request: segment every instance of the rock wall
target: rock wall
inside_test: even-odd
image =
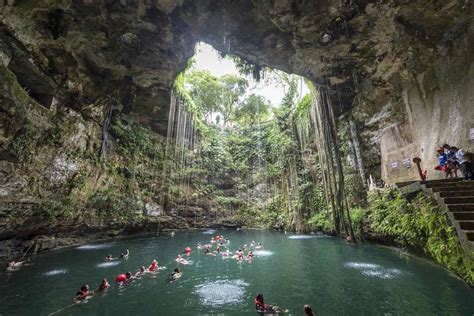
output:
[[[205,41],[224,52],[238,55],[257,65],[271,67],[305,76],[322,89],[329,90],[331,103],[337,116],[349,117],[360,139],[362,174],[383,178],[389,183],[417,178],[413,168],[406,170],[402,165],[403,159],[419,155],[431,178],[436,177],[431,168],[435,161],[433,147],[446,141],[472,151],[472,142],[467,139],[468,130],[473,127],[473,6],[469,0],[430,1],[304,0],[97,0],[54,0],[44,1],[22,0],[0,1],[0,103],[1,233],[4,240],[23,230],[25,237],[37,230],[35,225],[55,228],[48,218],[70,213],[77,223],[94,222],[108,208],[135,210],[112,219],[124,224],[148,215],[144,207],[159,195],[157,156],[146,144],[159,142],[157,135],[145,133],[132,123],[137,123],[163,135],[166,130],[171,86],[177,74],[184,69],[197,41]],[[113,132],[109,161],[103,164],[101,157],[107,132]],[[135,158],[137,149],[148,152],[138,162]],[[110,130],[109,112],[119,124]],[[398,169],[389,168],[395,160],[400,164]]]

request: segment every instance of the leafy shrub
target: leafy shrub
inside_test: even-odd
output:
[[[456,234],[455,228],[449,223],[446,212],[422,193],[417,196],[411,201],[403,198],[399,192],[395,190],[380,192],[369,194],[370,208],[370,225],[374,232],[382,236],[389,237],[402,246],[409,246],[417,249],[421,249],[429,256],[439,263],[463,277],[469,284],[474,285],[474,254],[471,250],[463,248]]]

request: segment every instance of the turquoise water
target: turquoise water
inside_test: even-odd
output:
[[[253,297],[259,292],[264,294],[266,303],[276,304],[289,310],[289,314],[302,316],[302,306],[309,303],[319,315],[472,315],[474,311],[474,291],[440,267],[424,260],[402,254],[392,249],[368,244],[350,245],[337,238],[317,236],[297,236],[265,231],[220,231],[232,241],[229,246],[232,251],[253,240],[262,242],[264,247],[251,262],[239,263],[235,260],[203,255],[203,250],[197,250],[195,246],[198,241],[208,243],[211,235],[201,232],[178,233],[173,236],[144,237],[64,249],[38,256],[33,259],[34,264],[13,273],[1,272],[3,281],[0,285],[0,315],[45,315],[58,311],[55,315],[254,315]],[[133,281],[127,286],[117,287],[113,281],[118,273],[134,272],[142,265],[148,266],[155,257],[164,268],[154,275],[149,274]],[[83,283],[88,283],[94,290],[105,276],[113,286],[105,292],[92,297],[87,303],[71,304],[75,293]],[[189,259],[193,264],[180,267],[184,274],[174,283],[165,282],[168,276],[177,265],[174,259],[188,245],[194,249]],[[130,249],[130,259],[104,263],[103,258],[109,254],[117,256],[126,249]]]

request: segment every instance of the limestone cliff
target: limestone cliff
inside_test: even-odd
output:
[[[149,152],[137,161],[133,148],[121,147],[122,141],[144,147],[146,142],[159,142],[159,135],[140,130],[137,123],[163,135],[166,128],[171,86],[175,77],[185,67],[197,41],[205,41],[221,51],[238,55],[253,63],[303,75],[330,92],[332,105],[337,115],[348,117],[353,123],[353,130],[361,141],[362,174],[372,174],[391,182],[416,178],[413,167],[405,169],[403,159],[420,156],[431,177],[437,176],[431,171],[435,161],[433,150],[437,144],[448,142],[473,151],[468,129],[474,128],[473,47],[472,3],[466,0],[433,1],[301,0],[62,0],[44,1],[22,0],[0,0],[0,153],[2,178],[0,182],[0,218],[4,240],[22,228],[25,236],[38,231],[35,212],[54,210],[64,213],[63,206],[71,206],[74,221],[82,225],[108,207],[108,195],[119,194],[126,208],[145,215],[145,203],[155,203],[159,190],[157,172],[160,153]],[[105,148],[109,148],[109,166],[100,160]],[[92,197],[99,195],[96,206],[91,207]],[[42,225],[47,229],[56,229],[56,225]],[[63,222],[65,229],[73,224]]]

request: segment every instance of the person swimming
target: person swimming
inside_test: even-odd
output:
[[[199,249],[203,249],[204,247],[201,242],[198,242],[196,248]]]
[[[129,255],[129,253],[130,253],[128,249],[127,248],[125,252],[121,254],[121,258],[126,259],[128,259]]]
[[[256,312],[261,315],[268,314],[282,314],[287,313],[290,311],[288,309],[284,310],[278,306],[274,305],[274,306],[267,304],[264,303],[264,299],[262,294],[258,294],[255,298],[254,301]]]
[[[251,260],[254,256],[253,252],[251,251],[249,251],[246,257],[247,260]]]
[[[157,270],[158,268],[158,263],[156,259],[154,259],[150,265],[148,269],[148,270],[152,272],[153,271]]]
[[[104,278],[101,282],[101,283],[98,289],[96,290],[99,291],[104,291],[110,287],[110,285],[106,278]]]
[[[105,257],[105,261],[112,261],[117,259],[119,258],[114,258],[110,253],[109,255]]]
[[[14,261],[9,262],[6,267],[7,271],[15,271],[20,269],[23,265],[25,261],[17,261],[19,262],[12,260]]]
[[[178,254],[177,258],[175,260],[176,262],[181,264],[186,265],[190,263],[189,261],[183,258],[182,258],[181,254]]]
[[[206,248],[205,251],[205,255],[212,256],[216,255],[212,252],[211,252],[209,248]]]
[[[130,271],[125,274],[121,274],[117,275],[116,280],[115,278],[116,283],[122,283],[128,281],[130,281],[133,277]]]
[[[240,249],[237,251],[236,252],[234,256],[235,259],[239,260],[243,260],[243,253],[241,249]]]
[[[89,285],[85,284],[84,284],[76,294],[75,299],[76,302],[79,302],[88,299],[92,294],[89,288]]]
[[[262,294],[257,294],[257,295],[254,300],[254,301],[256,312],[260,314],[260,315],[264,315],[271,307],[270,305],[264,303],[264,299]]]
[[[169,277],[168,280],[170,282],[176,281],[178,279],[182,276],[182,274],[179,268],[175,268],[174,270]]]
[[[259,241],[258,245],[255,246],[255,249],[262,249],[263,247],[262,243],[260,242]]]
[[[314,316],[314,313],[310,305],[306,304],[303,309],[304,311],[304,316]]]
[[[135,277],[138,277],[142,275],[147,272],[147,269],[143,266],[135,273]]]

